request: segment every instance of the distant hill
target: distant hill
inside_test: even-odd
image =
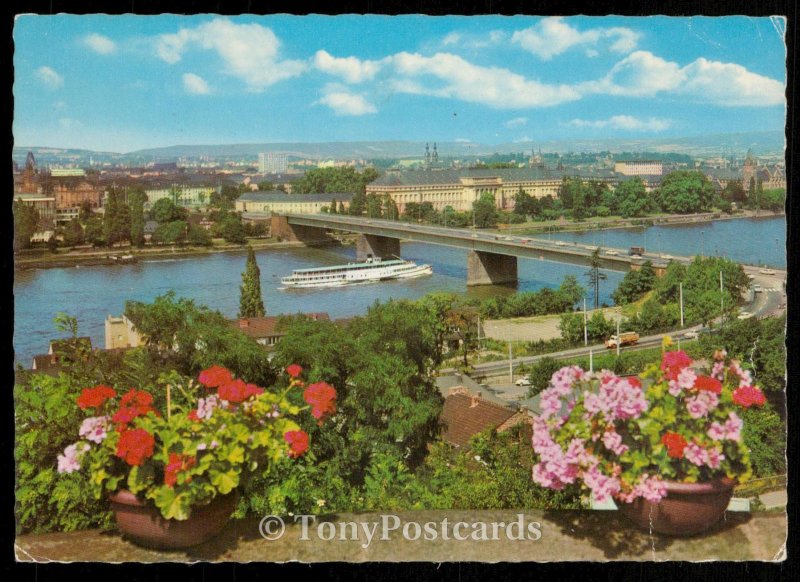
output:
[[[742,155],[750,148],[757,155],[782,155],[784,148],[784,134],[781,130],[743,133],[717,134],[702,136],[650,138],[613,138],[552,140],[540,142],[517,142],[492,145],[462,141],[437,143],[439,155],[445,157],[483,156],[495,153],[512,153],[540,149],[544,152],[587,152],[591,151],[632,152],[638,151],[677,152],[695,156]],[[426,142],[406,141],[362,141],[364,142],[277,143],[210,145],[179,145],[144,149],[126,153],[94,152],[87,150],[38,147],[14,147],[13,154],[14,160],[23,161],[28,150],[32,150],[38,159],[45,163],[48,159],[65,160],[93,157],[98,160],[133,161],[175,160],[180,157],[209,156],[213,158],[255,158],[259,152],[278,151],[294,156],[315,159],[354,159],[423,157]]]

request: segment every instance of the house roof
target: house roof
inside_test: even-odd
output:
[[[440,418],[443,439],[450,444],[460,447],[468,445],[471,437],[489,428],[496,428],[506,422],[518,412],[512,408],[488,401],[477,395],[473,395],[463,392],[459,392],[446,397]]]
[[[259,339],[273,337],[280,337],[286,334],[277,330],[278,323],[283,316],[262,316],[264,317],[244,318],[235,319],[229,322],[231,326],[240,330],[248,336],[255,339]],[[304,316],[317,321],[330,319],[328,314],[323,311],[318,313],[305,313]]]
[[[464,178],[482,179],[499,177],[504,183],[516,182],[552,180],[562,180],[565,176],[582,178],[588,180],[619,179],[621,175],[611,170],[586,170],[570,168],[563,170],[559,170],[538,166],[521,168],[481,168],[459,169],[397,171],[387,172],[369,184],[373,186],[413,186],[436,185],[459,185]]]
[[[286,203],[301,202],[329,202],[333,199],[348,202],[352,199],[353,193],[324,193],[302,194],[288,194],[279,190],[274,190],[270,191],[259,191],[244,193],[236,201],[247,202],[278,203],[282,202]]]

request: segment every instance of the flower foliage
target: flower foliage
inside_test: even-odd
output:
[[[309,437],[294,420],[301,411],[307,408],[319,424],[335,411],[336,390],[324,382],[305,387],[299,366],[289,366],[289,385],[283,390],[270,391],[236,377],[226,368],[216,365],[202,371],[198,377],[199,385],[190,380],[170,388],[185,393],[200,389],[203,396],[197,399],[195,408],[160,412],[154,408],[152,394],[132,388],[117,399],[117,391],[108,386],[85,388],[77,399],[77,406],[87,414],[77,431],[80,440],[68,446],[57,459],[58,473],[71,473],[88,467],[95,497],[124,488],[154,503],[166,519],[187,519],[193,507],[205,505],[218,495],[226,495],[255,475],[264,475],[278,464],[309,453]],[[307,407],[294,405],[292,392],[303,389]]]
[[[533,468],[533,480],[542,486],[556,490],[579,485],[591,491],[599,502],[611,497],[623,502],[631,502],[640,497],[657,503],[667,494],[664,480],[696,482],[724,476],[742,482],[751,475],[749,452],[741,437],[743,422],[736,409],[765,404],[764,394],[753,383],[749,372],[721,351],[716,352],[708,376],[697,372],[690,357],[682,351],[666,351],[660,365],[652,364],[638,378],[622,378],[606,370],[589,373],[576,366],[562,368],[554,374],[549,387],[541,393],[541,415],[534,420],[532,443],[537,462]]]

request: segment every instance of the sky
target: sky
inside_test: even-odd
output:
[[[783,19],[743,17],[600,17],[252,16],[22,15],[15,22],[14,145],[80,148],[123,153],[150,147],[193,144],[406,140],[440,142],[457,141],[489,144],[611,137],[631,138],[670,137],[783,129],[785,122],[786,57]]]

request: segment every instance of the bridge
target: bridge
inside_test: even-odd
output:
[[[400,256],[400,240],[406,240],[468,249],[467,286],[517,282],[517,259],[522,258],[589,266],[595,247],[522,236],[513,236],[470,229],[434,226],[360,217],[322,214],[290,214],[282,216],[273,216],[271,220],[272,234],[286,241],[296,241],[311,245],[331,242],[329,231],[345,231],[360,234],[357,244],[357,259],[364,260],[369,256],[383,257]],[[662,274],[670,260],[688,263],[693,257],[645,254],[641,257],[630,257],[627,249],[603,247],[599,256],[600,268],[618,271],[638,270],[649,259],[658,274]]]

